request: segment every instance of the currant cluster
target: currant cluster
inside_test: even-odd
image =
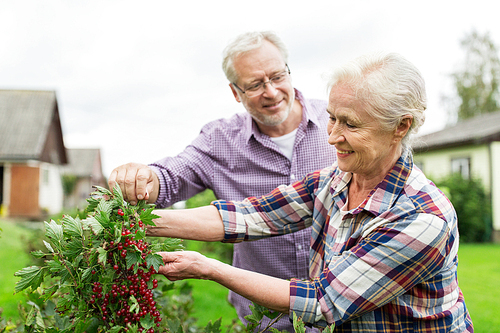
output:
[[[103,247],[107,252],[106,267],[111,268],[114,272],[112,280],[104,282],[100,280],[99,270],[105,270],[104,266],[99,266],[90,272],[96,278],[92,285],[92,293],[90,302],[92,310],[98,314],[102,320],[110,326],[123,326],[126,332],[128,325],[137,325],[137,331],[151,333],[156,332],[152,326],[159,328],[162,320],[153,295],[153,289],[158,288],[158,281],[153,275],[157,273],[153,266],[148,266],[146,259],[152,252],[148,242],[141,238],[136,240],[136,235],[145,235],[145,224],[135,215],[128,215],[120,208],[115,212],[123,222],[121,230],[121,236],[117,242],[115,235],[110,236],[113,240],[106,242]],[[127,254],[135,256],[135,263],[127,267]],[[150,324],[145,329],[140,320],[144,320]]]

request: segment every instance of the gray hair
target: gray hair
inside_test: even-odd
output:
[[[334,72],[328,83],[328,90],[337,85],[346,85],[353,89],[356,97],[379,122],[383,129],[390,131],[395,130],[405,116],[409,115],[413,116],[412,125],[402,141],[404,149],[410,149],[411,139],[423,124],[425,119],[424,112],[427,106],[425,83],[420,71],[410,62],[399,54],[393,53],[386,54],[375,54],[359,57]]]
[[[286,46],[278,36],[273,31],[262,31],[260,32],[247,32],[236,37],[231,43],[227,45],[223,52],[223,57],[222,68],[227,78],[231,83],[235,83],[238,79],[238,75],[234,67],[234,60],[237,56],[258,48],[261,46],[265,39],[277,47],[286,63],[288,59],[288,52]]]

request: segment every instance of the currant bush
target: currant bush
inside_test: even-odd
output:
[[[167,330],[161,324],[162,320],[160,307],[155,300],[155,292],[160,282],[154,277],[163,261],[156,252],[177,250],[181,248],[180,240],[167,238],[161,244],[156,240],[149,242],[146,238],[146,225],[154,225],[153,219],[159,217],[152,213],[154,206],[143,201],[133,206],[124,201],[120,188],[116,186],[112,192],[104,188],[97,187],[88,200],[87,217],[83,219],[65,216],[58,222],[52,221],[44,223],[47,241],[43,240],[48,252],[37,251],[31,252],[36,258],[45,258],[45,264],[41,267],[33,266],[22,269],[15,274],[21,278],[17,283],[15,289],[16,293],[27,288],[29,292],[39,291],[44,302],[50,300],[56,304],[57,319],[50,328],[40,317],[35,305],[27,316],[25,325],[34,332],[131,332],[163,332]]]

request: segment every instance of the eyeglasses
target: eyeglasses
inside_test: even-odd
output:
[[[255,97],[264,93],[266,84],[270,84],[275,88],[277,88],[284,84],[287,80],[288,76],[291,72],[287,64],[285,64],[287,69],[282,72],[278,73],[269,79],[269,81],[256,83],[251,85],[244,90],[239,87],[236,83],[233,83],[234,86],[248,97]]]

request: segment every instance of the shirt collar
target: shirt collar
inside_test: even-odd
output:
[[[320,123],[318,117],[315,113],[311,112],[311,106],[309,101],[305,99],[302,93],[298,90],[294,88],[295,94],[295,98],[301,103],[302,107],[303,114],[302,118],[302,122],[308,123],[310,121],[318,127]],[[247,111],[246,114],[246,119],[244,131],[244,137],[246,142],[248,143],[251,137],[259,138],[263,136],[258,127],[256,123]]]
[[[400,157],[394,166],[380,183],[373,189],[365,200],[355,209],[350,213],[357,214],[364,210],[368,211],[376,216],[380,215],[381,213],[390,209],[403,190],[412,169],[413,164],[413,160],[411,152],[406,150]],[[347,186],[352,177],[352,173],[343,172],[337,169],[338,173],[336,179],[332,184],[332,188],[334,188],[336,193],[338,194],[347,190]]]

